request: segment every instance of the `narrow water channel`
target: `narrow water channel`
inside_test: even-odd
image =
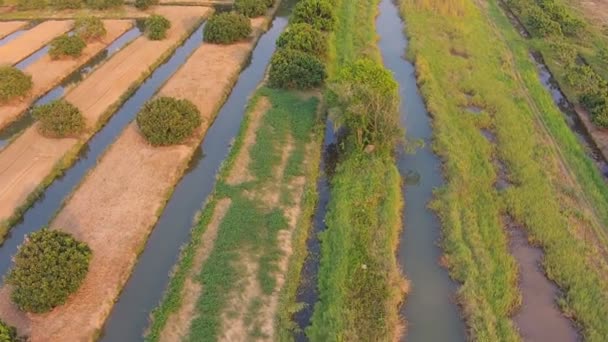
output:
[[[188,170],[176,188],[152,232],[130,278],[124,288],[104,328],[102,341],[125,342],[143,340],[142,336],[147,326],[150,313],[159,304],[169,282],[169,274],[179,258],[180,248],[189,240],[194,217],[204,204],[215,186],[217,173],[222,163],[228,154],[232,143],[240,128],[248,100],[264,77],[266,68],[275,49],[275,41],[288,23],[287,19],[295,0],[284,0],[270,28],[260,39],[252,54],[250,64],[242,71],[236,84],[206,135]]]
[[[314,213],[312,229],[307,240],[307,251],[308,253],[300,274],[300,282],[296,296],[296,302],[305,304],[303,308],[294,314],[293,318],[300,330],[294,334],[295,341],[309,341],[305,334],[305,329],[310,325],[315,305],[318,299],[318,275],[321,258],[321,245],[319,236],[326,228],[325,219],[330,198],[330,181],[337,163],[338,151],[338,141],[332,120],[328,119],[326,124],[319,176],[317,183],[318,202]]]
[[[401,100],[401,122],[407,132],[408,140],[422,139],[426,145],[412,154],[398,152],[398,166],[405,183],[404,196],[403,229],[398,255],[398,259],[412,285],[401,313],[407,324],[406,333],[403,339],[411,342],[424,341],[465,341],[465,327],[454,299],[455,295],[456,285],[450,278],[446,270],[441,267],[438,262],[442,253],[437,244],[440,238],[440,223],[436,215],[427,206],[433,195],[433,190],[443,184],[440,159],[434,154],[431,148],[433,134],[429,116],[417,87],[414,65],[403,58],[408,42],[403,32],[403,23],[392,0],[383,0],[380,5],[380,13],[377,19],[377,32],[380,37],[379,45],[385,65],[392,71],[399,84]]]
[[[32,106],[22,115],[16,120],[4,128],[0,130],[0,150],[6,146],[15,136],[33,124],[35,120],[32,115],[32,108],[38,106],[46,104],[63,96],[68,88],[73,87],[81,81],[99,65],[107,60],[124,47],[142,34],[140,28],[134,27],[120,36],[87,63],[71,74],[57,86],[34,102]]]
[[[12,228],[4,243],[0,247],[0,277],[7,272],[12,263],[12,258],[23,241],[25,235],[38,230],[48,224],[63,202],[81,181],[88,171],[96,165],[98,159],[101,155],[134,118],[144,103],[152,97],[170,76],[174,74],[196,48],[202,44],[202,40],[204,25],[201,25],[174,53],[165,63],[158,67],[110,119],[107,123],[83,148],[77,161],[62,176],[57,178],[44,192],[39,198],[24,214],[21,221]]]
[[[20,29],[0,39],[0,46],[7,44],[13,40],[17,38],[35,26],[41,22],[42,21],[30,21],[27,25]]]

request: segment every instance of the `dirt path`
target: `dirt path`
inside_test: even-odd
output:
[[[208,14],[210,9],[201,7],[164,7],[159,10],[174,23],[167,39],[160,41],[151,41],[144,37],[138,38],[97,69],[64,97],[76,106],[85,114],[89,130],[79,141],[86,141],[92,136],[94,127],[108,108],[120,100],[121,96],[170,48],[179,42],[182,37],[199,21],[200,17]],[[76,147],[79,142],[73,139],[58,140],[45,138],[37,132],[35,124],[0,152],[0,162],[21,158],[29,161],[29,164],[0,170],[0,189],[6,189],[0,193],[0,222],[10,217],[25,201],[29,195],[50,173],[55,165],[61,161],[69,150]],[[25,149],[29,145],[37,148]]]
[[[50,226],[75,234],[76,238],[88,244],[93,252],[89,273],[80,289],[71,297],[68,303],[44,315],[20,315],[19,319],[14,319],[16,309],[11,305],[0,306],[0,316],[23,331],[31,330],[31,340],[36,341],[73,341],[90,340],[101,327],[128,277],[137,259],[138,252],[144,244],[170,192],[186,169],[189,160],[212,121],[217,109],[232,86],[242,66],[247,60],[254,45],[253,41],[226,46],[203,44],[161,90],[161,94],[190,99],[199,109],[203,118],[203,126],[197,133],[197,138],[184,145],[159,148],[151,147],[139,134],[135,122],[129,125],[77,189]],[[256,24],[259,28],[265,24],[265,20],[257,20]],[[0,302],[9,302],[8,298],[0,296]],[[89,92],[82,96],[92,97]]]
[[[0,39],[1,39],[18,30],[25,26],[28,23],[25,21],[11,21],[7,22],[0,22]]]
[[[41,48],[48,43],[54,38],[72,29],[73,21],[69,20],[65,20],[63,21],[47,21],[40,24],[5,45],[0,46],[0,64],[14,64],[25,58]]]
[[[107,32],[106,36],[102,39],[88,44],[80,57],[73,59],[52,60],[48,54],[44,56],[26,68],[24,72],[32,76],[33,87],[28,96],[17,103],[0,106],[0,130],[16,119],[27,110],[35,100],[49,91],[73,72],[79,68],[104,49],[108,45],[133,26],[133,22],[124,20],[106,20],[104,22]]]

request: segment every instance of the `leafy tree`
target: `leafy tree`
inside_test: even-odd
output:
[[[362,59],[347,65],[339,70],[335,81],[330,84],[329,102],[332,107],[332,112],[337,122],[343,124],[354,136],[355,145],[360,148],[370,145],[380,148],[392,149],[395,144],[403,136],[399,123],[399,103],[398,86],[391,73],[379,63],[368,59]]]
[[[144,10],[149,8],[150,6],[158,4],[158,0],[136,0],[135,3],[135,7],[141,10]]]
[[[64,57],[79,57],[82,53],[83,49],[86,47],[86,43],[83,38],[78,35],[72,35],[64,34],[58,37],[57,37],[51,41],[51,46],[49,52],[50,57],[53,59],[58,59]]]
[[[49,2],[52,7],[56,9],[78,9],[82,7],[83,7],[83,0],[50,0]]]
[[[209,19],[205,28],[204,37],[204,41],[212,43],[223,44],[230,44],[240,40],[246,39],[251,34],[252,30],[250,19],[243,15],[233,12],[228,13],[220,13],[213,16]]]
[[[327,39],[323,32],[319,31],[309,24],[303,23],[296,23],[289,26],[286,31],[281,34],[277,40],[277,47],[297,50],[315,55],[320,58],[325,58],[328,50],[328,44]]]
[[[7,283],[14,286],[11,297],[15,304],[22,310],[35,313],[41,313],[49,311],[55,307],[64,304],[70,295],[80,287],[87,273],[91,256],[91,251],[87,245],[76,240],[69,234],[55,230],[44,228],[39,231],[29,235],[24,243],[20,248],[14,259],[14,267],[8,274]]]
[[[15,328],[5,323],[4,321],[0,320],[0,342],[16,342],[17,340],[17,332]]]
[[[290,49],[281,49],[276,52],[272,58],[269,73],[269,84],[271,87],[288,89],[308,89],[317,87],[323,84],[326,77],[326,72],[324,64],[316,57],[310,54],[301,51]]]
[[[303,0],[298,2],[294,9],[290,19],[291,23],[307,23],[318,29],[325,31],[331,31],[335,24],[335,20],[334,7],[329,0]]]
[[[171,22],[163,16],[157,15],[152,15],[145,20],[145,33],[148,38],[152,40],[161,40],[165,38],[168,30],[171,26]]]
[[[124,5],[123,4],[123,0],[86,0],[87,7],[89,7],[95,9],[102,10],[120,6]]]
[[[4,103],[26,95],[32,87],[33,85],[31,76],[16,68],[8,65],[2,66],[0,64],[0,103]]]
[[[187,100],[181,100],[168,97],[160,97],[146,103],[137,116],[137,123],[142,133],[151,144],[155,146],[173,145],[183,143],[201,124],[201,120],[200,113],[196,106]]]
[[[42,134],[46,136],[60,138],[77,135],[83,131],[85,127],[85,120],[78,108],[63,99],[58,99],[44,105],[38,106],[33,109],[33,115],[39,122],[39,129]]]
[[[76,35],[80,36],[84,41],[90,41],[101,38],[107,34],[103,21],[99,18],[89,16],[76,19],[74,26],[74,30]]]
[[[46,0],[17,0],[17,8],[20,10],[30,10],[41,9],[46,8],[47,4]]]
[[[239,13],[251,18],[261,16],[265,14],[268,8],[267,2],[264,0],[235,0],[234,4],[235,10]]]

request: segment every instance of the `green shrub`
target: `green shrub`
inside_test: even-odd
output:
[[[144,10],[149,8],[150,6],[158,4],[158,0],[136,0],[135,3],[135,7],[141,10]]]
[[[551,19],[545,12],[539,8],[535,6],[530,8],[527,12],[525,22],[527,27],[531,30],[533,34],[540,37],[553,36],[557,36],[562,35],[562,31],[560,25],[556,22]]]
[[[155,146],[160,146],[178,144],[184,142],[201,124],[201,120],[200,113],[196,106],[187,100],[181,100],[168,97],[161,97],[147,102],[137,116],[137,122],[140,129],[143,134],[150,143]]]
[[[72,136],[82,132],[85,127],[85,121],[78,108],[65,100],[59,99],[44,105],[38,106],[33,109],[33,116],[40,122],[39,129],[42,134],[51,137],[63,137]]]
[[[76,19],[74,26],[74,30],[76,35],[80,36],[83,40],[88,41],[99,39],[106,35],[107,32],[104,25],[103,21],[99,18],[90,16],[88,17],[83,17]]]
[[[157,15],[152,15],[145,20],[145,33],[148,38],[152,40],[161,40],[165,38],[168,30],[171,26],[171,22],[163,16]]]
[[[229,44],[247,38],[252,32],[251,22],[246,16],[233,12],[228,13],[220,13],[212,16],[207,22],[204,33],[204,41],[212,43],[223,44]]]
[[[291,23],[307,23],[318,29],[325,31],[331,31],[335,24],[335,18],[333,6],[328,0],[301,0],[295,7],[290,19]]]
[[[26,95],[33,85],[31,76],[12,66],[4,65],[6,66],[0,66],[0,103],[4,103]]]
[[[78,35],[72,35],[64,34],[52,40],[50,49],[49,54],[52,59],[57,59],[63,57],[77,57],[81,55],[83,50],[86,46],[86,42]]]
[[[83,0],[50,0],[49,3],[54,9],[78,9],[82,7],[83,7]]]
[[[330,91],[328,99],[336,120],[339,124],[343,125],[354,135],[355,145],[361,148],[371,144],[379,148],[387,148],[392,151],[397,141],[403,137],[399,122],[399,102],[398,85],[389,71],[380,63],[367,59],[363,59],[347,65],[340,69],[335,79],[329,87]]]
[[[47,4],[46,0],[17,0],[17,6],[18,10],[27,10],[44,9],[47,5]]]
[[[326,72],[324,64],[316,57],[310,54],[301,51],[289,49],[280,49],[274,55],[271,60],[271,64],[269,72],[269,84],[271,87],[288,89],[309,89],[322,85],[326,77]]]
[[[4,321],[0,320],[0,342],[16,342],[17,340],[17,332],[15,328],[5,323]]]
[[[8,274],[7,283],[13,285],[11,297],[15,304],[22,310],[35,313],[43,313],[65,303],[68,297],[80,287],[88,271],[91,251],[87,245],[76,240],[69,234],[55,230],[43,229],[29,235],[24,243],[20,248],[14,259],[14,267]]]
[[[89,7],[93,9],[107,9],[120,6],[123,5],[123,0],[86,0],[87,7]]]
[[[297,23],[289,26],[286,31],[281,34],[277,40],[277,47],[297,50],[315,55],[320,58],[325,58],[328,50],[328,43],[324,33],[316,29],[309,24],[303,23]]]
[[[234,7],[237,12],[251,18],[260,16],[264,15],[268,8],[266,0],[235,0]]]

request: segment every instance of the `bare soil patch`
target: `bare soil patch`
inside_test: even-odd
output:
[[[79,68],[104,49],[108,45],[133,26],[133,22],[124,20],[106,20],[104,22],[107,32],[106,36],[102,39],[88,44],[80,57],[72,59],[51,60],[50,56],[47,54],[26,68],[24,72],[32,76],[33,86],[27,97],[18,102],[0,106],[0,129],[1,129],[17,118],[27,110],[35,100],[49,91],[73,72]]]
[[[73,21],[69,20],[59,21],[45,21],[5,45],[0,46],[0,64],[14,64],[27,57],[47,44],[54,38],[68,31],[72,28]]]
[[[186,282],[181,296],[182,304],[177,312],[171,314],[166,324],[161,333],[160,341],[181,341],[186,337],[191,323],[195,316],[195,309],[197,301],[203,289],[201,284],[194,279],[205,262],[211,253],[218,230],[220,224],[231,205],[231,200],[228,198],[223,198],[216,203],[212,218],[205,232],[201,238],[202,244],[197,248],[190,274],[186,279]]]
[[[109,107],[120,100],[121,96],[171,47],[175,45],[192,27],[201,17],[210,13],[208,8],[199,7],[163,8],[161,12],[172,21],[173,25],[166,39],[161,41],[151,41],[144,37],[138,38],[97,69],[64,97],[79,108],[87,120],[88,131],[79,141],[86,141],[92,136],[95,126]],[[10,169],[0,169],[0,185],[4,191],[0,192],[0,221],[7,219],[24,202],[27,197],[45,178],[70,149],[76,147],[78,139],[48,139],[38,133],[35,125],[29,128],[9,145],[0,151],[0,162],[21,159],[28,160],[29,164],[13,164]],[[33,146],[27,150],[25,146]]]
[[[574,2],[579,9],[583,12],[585,16],[593,21],[597,24],[602,25],[608,23],[608,1],[604,0],[576,0]]]
[[[1,39],[18,30],[26,25],[28,23],[25,21],[10,21],[6,22],[0,22],[0,39]]]
[[[266,97],[262,97],[258,101],[255,108],[250,112],[249,119],[250,121],[243,140],[243,145],[235,159],[235,163],[231,168],[230,174],[227,178],[226,182],[231,185],[236,185],[253,180],[253,177],[250,173],[248,168],[250,161],[250,148],[255,144],[256,138],[256,133],[260,125],[264,113],[270,109],[271,105],[270,101]]]
[[[51,341],[55,340],[72,341],[91,340],[103,324],[137,260],[138,252],[143,246],[169,194],[187,167],[189,160],[212,119],[254,46],[252,41],[226,46],[203,44],[161,90],[163,95],[189,99],[198,107],[204,120],[203,126],[187,145],[156,148],[150,146],[139,133],[135,123],[130,124],[109,149],[93,171],[87,176],[52,223],[51,227],[69,232],[78,239],[87,243],[93,252],[90,269],[81,287],[66,304],[44,315],[31,315],[26,322],[8,322],[17,325],[20,330],[31,326],[31,339],[35,341]],[[187,18],[196,16],[193,7],[178,8],[161,8],[162,14],[170,18],[179,15],[180,20],[174,22],[173,29],[184,26]],[[10,317],[14,313],[0,311],[0,318]],[[90,92],[82,96],[93,97]],[[9,301],[5,296],[0,301]]]

